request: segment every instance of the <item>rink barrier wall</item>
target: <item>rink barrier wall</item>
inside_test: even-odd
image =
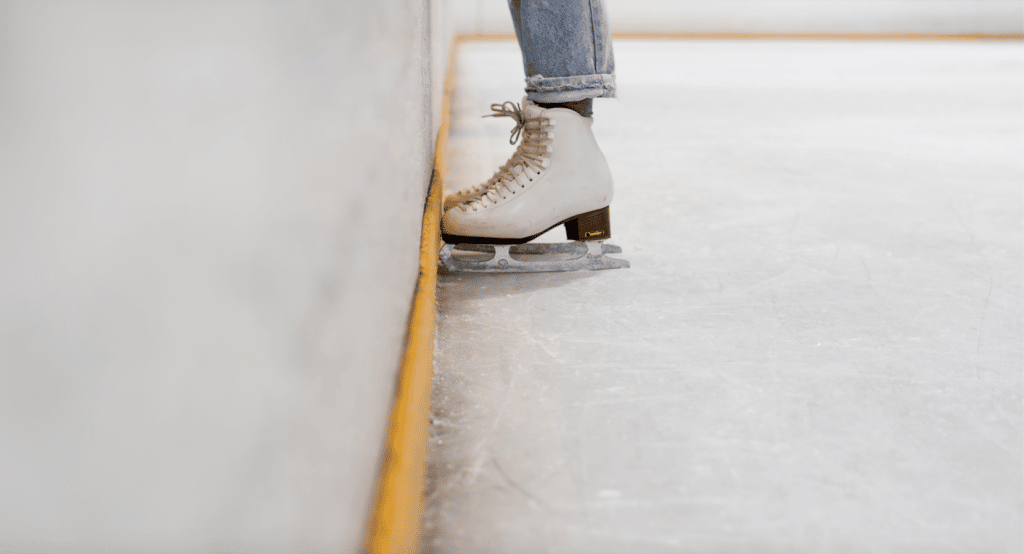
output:
[[[427,195],[423,217],[418,279],[407,331],[407,339],[387,436],[376,496],[365,543],[366,552],[370,554],[399,553],[414,553],[420,550],[422,500],[428,448],[437,310],[437,263],[440,246],[440,226],[441,204],[447,167],[449,122],[455,64],[459,45],[465,42],[513,41],[516,36],[507,34],[456,35],[450,46],[441,103],[440,123],[436,143],[433,172]],[[613,38],[620,40],[945,40],[1024,41],[1024,35],[851,34],[665,33],[613,33]]]
[[[881,33],[817,34],[813,33],[799,34],[757,33],[667,33],[653,32],[649,33],[617,32],[612,34],[613,40],[832,40],[923,41],[947,40],[958,41],[1024,41],[1024,34],[917,34]],[[476,34],[457,36],[457,42],[488,42],[513,41],[517,38],[512,34]]]
[[[419,552],[423,488],[428,447],[436,324],[437,259],[440,248],[440,226],[441,202],[447,165],[449,122],[454,64],[458,43],[457,39],[450,48],[441,105],[440,123],[436,143],[433,172],[427,194],[422,225],[419,273],[408,326],[406,342],[386,439],[377,492],[365,542],[365,551],[370,554]]]

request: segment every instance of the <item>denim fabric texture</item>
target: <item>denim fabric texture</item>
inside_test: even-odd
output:
[[[508,0],[517,37],[521,49],[526,77],[526,92],[529,100],[547,103],[579,101],[588,98],[615,97],[614,57],[606,10],[602,0]]]

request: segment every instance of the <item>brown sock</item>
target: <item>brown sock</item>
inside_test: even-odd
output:
[[[592,117],[593,113],[593,99],[590,98],[578,101],[557,103],[548,103],[534,102],[539,106],[546,109],[555,108],[567,108],[575,111],[584,117]]]

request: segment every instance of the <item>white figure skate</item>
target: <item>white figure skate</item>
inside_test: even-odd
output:
[[[563,271],[630,267],[627,261],[604,256],[622,249],[602,243],[611,236],[609,210],[612,194],[612,180],[606,161],[591,132],[592,118],[585,118],[568,108],[545,109],[524,98],[522,108],[510,102],[492,105],[493,115],[513,117],[518,123],[512,132],[512,143],[521,133],[523,140],[509,161],[487,182],[463,192],[459,202],[445,211],[442,220],[442,237],[445,243],[440,254],[441,264],[449,271],[516,272]],[[523,245],[558,225],[565,225],[568,240],[578,242]],[[477,260],[463,253],[491,252],[495,254],[489,259]],[[560,254],[573,257],[549,259]],[[531,259],[535,255],[546,259]]]

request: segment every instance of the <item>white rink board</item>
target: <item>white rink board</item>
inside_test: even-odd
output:
[[[1024,363],[1022,222],[1024,64],[1019,44],[943,42],[618,42],[616,48],[620,100],[597,100],[595,130],[617,180],[611,231],[633,268],[595,273],[442,277],[433,430],[425,541],[427,552],[691,553],[949,552],[1019,553],[1022,546],[1022,367]],[[484,180],[509,155],[508,120],[480,119],[491,103],[521,97],[520,59],[515,43],[466,44],[459,60],[453,112],[449,186]],[[559,229],[538,240],[564,239]]]
[[[1024,34],[1024,3],[1017,0],[605,0],[612,31],[619,33],[877,33],[958,34]],[[477,34],[514,33],[505,2],[493,0],[453,0],[460,33]]]
[[[432,50],[428,3],[410,0],[388,2],[94,1],[0,2],[0,552],[357,552],[365,534],[417,275],[423,202],[431,173],[436,124],[429,71],[445,54],[446,42]]]

